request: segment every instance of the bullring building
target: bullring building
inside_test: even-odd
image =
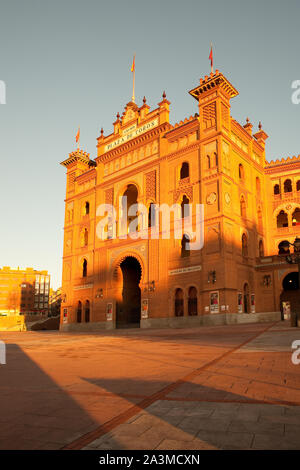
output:
[[[283,241],[293,242],[300,233],[300,156],[273,161],[266,161],[265,147],[268,136],[260,124],[254,129],[248,118],[243,125],[231,117],[231,99],[237,96],[239,91],[217,69],[189,91],[191,98],[191,116],[174,125],[169,122],[170,103],[164,93],[156,109],[151,110],[144,97],[141,107],[132,101],[127,104],[122,115],[118,114],[111,134],[105,136],[102,129],[97,141],[97,156],[92,160],[84,150],[73,151],[62,163],[67,172],[64,231],[61,330],[90,330],[129,327],[159,327],[247,322],[280,319],[280,312],[294,303],[299,296],[297,265],[288,264]],[[204,242],[200,249],[187,250],[191,234],[183,232],[181,238],[175,237],[173,228],[169,238],[163,237],[158,214],[154,209],[164,204],[170,207],[175,204],[183,208],[189,204],[192,209],[201,203],[204,210],[202,229]],[[125,195],[128,207],[116,211],[116,220],[107,219],[106,230],[99,230],[101,218],[99,207],[106,204],[116,208]],[[132,215],[129,209],[134,203],[143,204],[149,214],[143,212],[134,236],[131,232]],[[139,236],[139,232],[150,233],[158,218],[159,237]],[[184,220],[186,215],[183,209],[181,216]]]

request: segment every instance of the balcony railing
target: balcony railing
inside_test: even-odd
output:
[[[292,191],[294,192],[290,192],[273,195],[273,210],[275,210],[280,204],[290,202],[295,202],[300,204],[300,191]]]

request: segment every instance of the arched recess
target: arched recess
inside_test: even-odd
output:
[[[192,286],[191,286],[188,291],[188,315],[191,316],[198,315],[198,304],[197,291],[196,287]]]
[[[90,322],[90,301],[88,300],[86,300],[85,304],[84,313],[85,317],[85,321],[86,323]]]
[[[185,161],[185,162],[182,163],[180,170],[180,180],[187,178],[190,176],[190,170],[189,163]]]
[[[244,313],[250,313],[250,303],[249,288],[249,284],[246,282],[243,287],[243,309]]]
[[[183,291],[181,288],[177,288],[175,291],[175,297],[174,299],[175,303],[174,308],[174,312],[175,316],[184,316],[184,296]]]
[[[119,266],[121,271],[122,293],[121,300],[117,301],[116,306],[116,328],[133,327],[140,327],[141,309],[141,289],[140,284],[142,273],[142,269],[140,264],[136,257],[130,256],[126,256],[121,262]]]
[[[287,274],[285,274],[281,280],[282,284],[282,291],[280,295],[280,309],[282,313],[287,311],[292,312],[298,312],[300,308],[300,302],[299,275],[297,271],[291,271]]]
[[[82,319],[82,302],[80,301],[78,301],[76,315],[77,323],[81,323]]]
[[[288,215],[284,210],[280,210],[276,218],[277,229],[278,228],[288,227]]]

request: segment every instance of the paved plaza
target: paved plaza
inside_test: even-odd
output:
[[[0,332],[0,339],[7,344],[7,365],[0,365],[0,449],[186,449],[300,449],[300,365],[294,365],[291,360],[293,340],[300,340],[300,328],[291,328],[287,322],[239,325],[185,329],[138,330],[138,329],[91,333],[27,332]]]

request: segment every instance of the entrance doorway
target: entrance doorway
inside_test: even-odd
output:
[[[298,272],[291,272],[284,278],[282,284],[283,290],[280,296],[280,307],[282,315],[282,320],[284,315],[284,308],[288,305],[290,306],[290,311],[295,312],[300,311],[300,296],[299,281]]]
[[[244,303],[244,313],[248,313],[250,312],[249,307],[250,309],[249,294],[249,286],[246,282],[244,285],[243,291]]]
[[[140,264],[136,258],[132,256],[129,256],[124,259],[120,265],[123,279],[122,299],[123,300],[117,303],[116,316],[116,328],[127,328],[140,327],[141,297],[141,291],[139,285],[141,277],[141,268]]]

